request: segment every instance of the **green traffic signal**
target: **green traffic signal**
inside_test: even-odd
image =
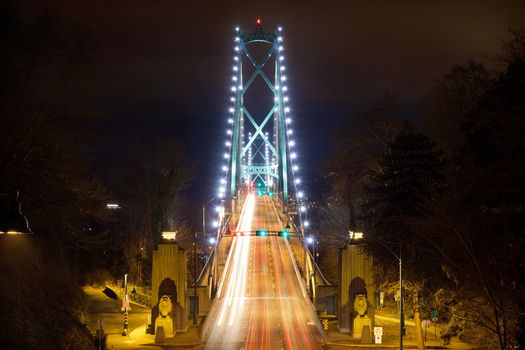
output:
[[[256,236],[267,236],[268,232],[265,230],[256,230]]]
[[[278,234],[279,237],[287,237],[289,236],[289,232],[285,230],[283,231],[279,231]]]

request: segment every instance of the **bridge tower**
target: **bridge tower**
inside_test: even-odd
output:
[[[218,197],[228,199],[240,198],[244,192],[254,186],[254,191],[278,193],[285,209],[303,199],[303,192],[297,189],[301,181],[297,176],[299,167],[296,163],[295,143],[291,126],[292,119],[289,103],[285,61],[283,32],[280,26],[272,32],[264,32],[261,19],[257,19],[255,30],[244,30],[235,27],[233,64],[230,90],[231,94],[230,98],[226,147],[222,169],[223,175],[220,180]]]

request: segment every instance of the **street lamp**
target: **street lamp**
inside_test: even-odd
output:
[[[400,322],[399,331],[399,349],[402,350],[403,348],[403,328],[404,320],[403,309],[402,276],[402,262],[401,245],[400,247],[399,256],[389,247],[380,240],[372,236],[367,236],[367,238],[370,238],[380,244],[385,248],[398,260],[399,264],[399,311],[400,319],[399,324]],[[349,237],[350,243],[356,240],[360,240],[364,238],[364,234],[361,232],[356,232],[349,230]]]

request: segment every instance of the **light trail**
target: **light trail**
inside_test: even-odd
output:
[[[223,274],[219,297],[216,301],[210,314],[216,315],[205,348],[225,350],[242,349],[299,349],[312,350],[322,349],[323,335],[316,319],[316,315],[297,267],[287,238],[274,236],[254,237],[246,236],[234,236]],[[247,196],[235,232],[252,232],[256,230],[278,231],[283,229],[284,219],[281,220],[279,204],[267,196],[256,196],[252,194]]]
[[[232,248],[232,254],[229,255],[227,265],[224,272],[230,277],[217,323],[217,326],[223,326],[225,315],[228,309],[229,311],[228,326],[232,326],[235,322],[239,315],[242,316],[242,312],[247,282],[248,266],[249,260],[250,236],[237,236],[233,238]],[[248,232],[252,230],[252,223],[255,206],[255,198],[253,194],[249,194],[246,198],[236,230],[236,233],[243,232]]]

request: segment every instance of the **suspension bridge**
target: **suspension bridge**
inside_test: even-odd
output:
[[[205,290],[210,304],[207,308],[200,299],[198,307],[208,309],[202,328],[202,339],[207,349],[320,349],[325,341],[325,335],[314,306],[317,287],[328,284],[316,266],[304,234],[304,229],[309,223],[304,219],[308,208],[299,173],[292,113],[288,94],[283,31],[280,26],[271,32],[264,31],[259,19],[254,30],[235,28],[233,50],[230,105],[226,119],[227,127],[220,181],[217,196],[221,199],[214,250],[199,278],[197,284],[200,290]]]

